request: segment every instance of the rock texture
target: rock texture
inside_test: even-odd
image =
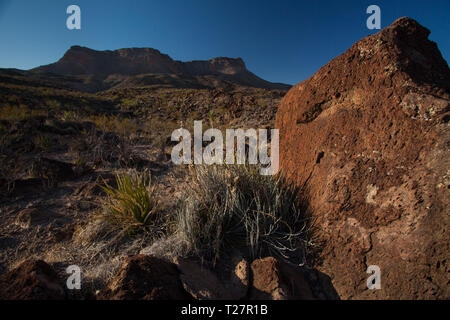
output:
[[[179,273],[175,264],[154,257],[143,255],[126,257],[120,269],[114,278],[113,278],[99,298],[105,300],[182,300],[192,298],[184,290],[180,281]]]
[[[253,300],[286,300],[295,299],[308,300],[315,299],[301,269],[289,265],[273,257],[265,257],[267,258],[254,260],[251,266],[253,281],[253,283],[250,291],[249,298]]]
[[[281,102],[276,118],[276,127],[280,129],[280,164],[282,172],[299,186],[311,213],[316,219],[317,234],[320,240],[321,248],[316,261],[318,269],[331,277],[333,284],[341,298],[376,299],[429,299],[450,297],[448,278],[450,175],[449,171],[450,71],[436,44],[428,40],[429,31],[412,19],[401,18],[385,29],[356,43],[347,51],[319,70],[315,75],[292,88]],[[381,270],[381,290],[367,290],[366,281],[369,276],[366,272],[369,265],[378,265]]]
[[[41,260],[35,260],[31,259],[24,262],[18,267],[1,276],[0,279],[0,300],[61,300],[66,298],[66,294],[64,289],[63,284],[56,273],[48,264]]]
[[[288,265],[284,262],[273,257],[254,260],[250,267],[243,256],[235,255],[229,262],[224,262],[225,267],[217,267],[212,269],[191,258],[176,258],[173,263],[149,255],[142,254],[126,257],[116,275],[97,298],[101,300],[212,300],[263,300],[316,299],[302,269]],[[313,282],[317,282],[316,278]]]

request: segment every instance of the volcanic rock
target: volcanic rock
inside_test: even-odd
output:
[[[445,299],[450,297],[448,289],[449,216],[450,186],[449,169],[450,70],[434,42],[428,40],[429,31],[411,18],[401,18],[385,29],[354,44],[349,50],[326,65],[310,78],[294,86],[283,99],[276,116],[276,128],[280,128],[280,168],[287,178],[297,184],[310,213],[316,220],[316,227],[321,249],[317,254],[315,264],[320,271],[330,276],[339,296],[344,299]],[[370,275],[365,273],[370,265],[379,266],[381,273],[381,290],[368,290],[366,282]]]

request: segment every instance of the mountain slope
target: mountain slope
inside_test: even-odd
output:
[[[90,91],[104,90],[115,87],[149,86],[156,85],[193,88],[222,87],[233,85],[246,86],[260,88],[288,90],[290,85],[268,82],[248,71],[243,60],[239,58],[232,58],[220,57],[204,61],[197,61],[183,62],[174,60],[167,55],[161,53],[157,50],[149,48],[131,48],[112,51],[100,51],[78,46],[72,46],[59,61],[30,70],[32,74],[51,76],[48,74],[64,75],[74,82],[81,81],[84,85],[75,88]]]

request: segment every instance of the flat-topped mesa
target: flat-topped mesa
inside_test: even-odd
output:
[[[242,86],[271,89],[288,90],[291,86],[283,84],[265,81],[246,69],[244,61],[240,58],[219,57],[208,60],[191,61],[187,62],[177,61],[155,49],[149,48],[127,48],[115,50],[99,51],[79,46],[72,46],[58,62],[30,70],[33,73],[40,74],[44,73],[85,78],[83,90],[92,91],[108,89],[112,86],[118,87],[129,86],[162,85],[166,86],[171,84],[177,87],[215,87],[220,86],[225,87],[231,84]],[[150,74],[153,76],[143,78],[138,76]],[[90,87],[90,79],[96,79]],[[75,86],[77,89],[79,83],[75,82]],[[114,75],[109,80],[108,77]]]
[[[181,73],[191,75],[203,75],[220,73],[232,75],[247,71],[245,64],[241,58],[231,58],[221,57],[215,58],[205,61],[193,61],[187,62],[175,61],[167,55],[155,49],[149,48],[125,48],[112,51],[111,50],[99,51],[84,47],[78,46],[72,46],[58,62],[45,66],[38,67],[34,70],[41,72],[47,72],[66,75],[95,74],[114,74],[118,73],[127,75],[151,73]]]
[[[450,247],[448,209],[450,205],[448,176],[450,100],[450,71],[436,44],[428,39],[429,31],[411,19],[402,17],[380,32],[360,40],[344,53],[327,64],[308,79],[294,86],[284,97],[277,112],[275,126],[279,130],[280,144],[279,149],[280,169],[286,178],[297,185],[313,219],[320,249],[317,253],[317,268],[329,276],[340,297],[346,299],[448,299],[448,274],[442,261],[446,261]],[[381,271],[381,290],[368,290],[366,269],[371,265],[377,265]]]
[[[167,55],[161,54],[158,50],[150,48],[128,48],[111,51],[112,50],[99,51],[84,47],[76,46],[72,46],[58,62],[48,65],[39,67],[33,70],[39,72],[44,72],[67,75],[101,74],[105,75],[114,74],[120,74],[129,75],[145,73],[178,73],[182,71],[179,65]]]

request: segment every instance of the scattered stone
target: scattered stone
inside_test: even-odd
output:
[[[250,290],[250,294],[249,298],[252,300],[285,300],[296,299],[308,300],[315,299],[305,278],[302,270],[298,267],[291,266],[273,257],[266,257],[266,258],[254,260],[251,265],[251,269],[253,282]]]

